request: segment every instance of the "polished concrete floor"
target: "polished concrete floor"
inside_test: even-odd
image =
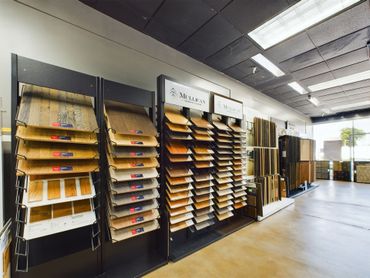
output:
[[[230,277],[327,277],[370,277],[370,184],[360,184],[344,182],[324,181],[317,181],[320,187],[297,198],[295,203],[261,222],[254,223],[235,233],[175,263],[171,263],[148,275],[148,277]]]

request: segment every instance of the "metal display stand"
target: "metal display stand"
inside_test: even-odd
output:
[[[103,119],[101,99],[99,93],[99,78],[78,72],[12,54],[11,111],[12,122],[11,131],[12,140],[11,149],[12,154],[11,169],[11,183],[5,186],[6,201],[12,209],[10,217],[13,223],[12,232],[13,242],[12,251],[12,277],[48,277],[77,275],[78,276],[93,276],[101,272],[99,261],[101,258],[98,250],[101,240],[100,226],[101,216],[100,204],[101,194],[101,177],[99,172],[93,174],[96,194],[94,201],[94,207],[97,221],[92,225],[27,241],[22,237],[21,230],[24,223],[24,208],[21,203],[21,197],[24,190],[24,177],[16,177],[16,152],[17,148],[16,131],[16,123],[17,111],[20,100],[20,83],[35,85],[93,97],[95,113],[99,129],[101,130]],[[98,133],[98,143],[103,141],[103,133]],[[100,155],[99,165],[101,168],[103,162]],[[102,153],[101,144],[99,144],[99,152]]]
[[[162,224],[167,226],[169,253],[169,260],[176,261],[191,254],[228,235],[254,222],[254,219],[248,216],[246,210],[240,209],[230,218],[207,227],[205,229],[197,231],[198,230],[187,228],[170,234],[169,219],[169,215],[166,209],[165,211]],[[160,169],[160,181],[163,192],[161,192],[162,196],[165,196],[164,186],[165,188],[165,137],[164,133],[165,113],[165,106],[166,102],[165,93],[165,80],[168,80],[179,83],[175,79],[162,75],[157,78],[157,92],[158,96],[157,103],[157,125],[160,136],[160,163],[162,167]],[[184,109],[181,109],[184,116],[189,118],[188,108]],[[205,119],[211,119],[211,113],[203,113]],[[223,117],[223,120],[227,120],[227,117]],[[184,85],[185,86],[191,88],[190,86]],[[180,108],[185,108],[183,107],[177,106]]]
[[[160,219],[160,229],[115,243],[112,243],[109,238],[110,234],[107,221],[104,221],[104,239],[102,243],[102,249],[103,267],[105,274],[109,277],[140,277],[149,272],[166,264],[168,256],[167,252],[168,248],[168,239],[166,223],[164,221],[164,186],[161,184],[159,189],[160,193],[159,205]],[[114,101],[122,103],[145,107],[149,110],[149,117],[155,123],[155,93],[153,92],[107,80],[101,78],[101,84],[102,98],[105,100]],[[104,192],[108,192],[108,171],[109,167],[105,150],[101,156],[105,158],[102,167]],[[102,142],[103,149],[106,150],[106,147],[108,135],[106,125],[104,128],[104,139]],[[106,198],[102,198],[103,211],[107,210],[107,202]],[[105,213],[101,218],[107,220]]]

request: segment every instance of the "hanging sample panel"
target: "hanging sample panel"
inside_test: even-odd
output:
[[[96,144],[97,140],[96,133],[98,129],[91,98],[83,95],[31,85],[23,85],[22,89],[18,115],[16,120],[17,128],[16,134],[18,141],[16,172],[18,176],[25,176],[24,192],[21,198],[25,210],[24,214],[26,221],[22,230],[23,239],[29,240],[86,226],[95,223],[96,219],[93,201],[95,190],[91,173],[98,170],[98,153]]]
[[[176,232],[194,225],[193,204],[193,195],[192,191],[193,187],[194,177],[191,165],[193,160],[192,156],[193,152],[191,149],[192,131],[190,127],[193,124],[179,110],[167,107],[165,114],[165,146],[166,158],[165,162],[166,168],[166,198],[167,202],[166,206],[168,211],[169,216],[170,232]]]
[[[214,170],[215,166],[213,155],[212,144],[214,140],[211,135],[213,135],[213,126],[208,122],[207,118],[208,114],[202,115],[194,113],[191,117],[193,136],[194,138],[192,147],[194,163],[193,168],[194,175],[193,188],[194,195],[193,197],[194,203],[193,205],[195,209],[194,214],[195,226],[196,230],[201,230],[215,223],[214,218],[215,219],[213,206],[214,202],[214,177],[212,174]]]
[[[109,178],[108,210],[107,212],[112,242],[116,242],[124,240],[154,231],[160,228],[158,220],[159,216],[157,199],[159,198],[159,185],[157,181],[158,173],[157,169],[159,166],[157,159],[158,154],[155,148],[159,145],[156,138],[157,132],[144,107],[123,103],[111,101],[105,101],[105,118],[109,136],[107,146],[107,159],[109,166]]]

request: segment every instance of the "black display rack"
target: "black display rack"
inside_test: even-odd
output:
[[[230,218],[207,227],[205,229],[197,231],[194,229],[187,228],[170,234],[169,223],[169,215],[166,209],[162,220],[167,225],[167,229],[169,244],[169,259],[173,261],[177,261],[203,248],[216,241],[221,239],[230,234],[250,224],[256,220],[250,217],[249,217],[246,210],[239,209],[234,216]],[[160,162],[163,166],[165,162],[165,141],[164,134],[165,112],[166,99],[165,98],[165,80],[173,81],[190,88],[194,88],[198,90],[205,90],[183,84],[172,78],[161,74],[157,79],[157,121],[158,131],[160,135]],[[165,186],[165,167],[161,167],[160,171],[160,182],[163,189]],[[184,116],[188,118],[188,109],[182,109]],[[205,113],[208,117],[208,119],[211,119],[211,113]],[[227,121],[227,117],[223,117],[223,121]],[[160,193],[164,196],[165,192],[164,191]],[[210,97],[212,97],[212,93],[210,92]]]
[[[157,268],[167,264],[168,256],[167,252],[168,248],[168,237],[164,214],[164,189],[162,183],[159,189],[160,193],[159,204],[160,220],[160,229],[118,242],[112,243],[109,237],[110,233],[107,221],[104,221],[104,239],[102,243],[102,253],[104,274],[109,277],[140,277],[149,272]],[[156,96],[155,92],[150,91],[103,79],[101,79],[101,83],[102,99],[107,100],[144,107],[148,109],[151,120],[155,123],[155,100]],[[105,151],[101,154],[104,158],[104,162],[102,166],[104,192],[108,192],[108,185],[107,180],[109,167]],[[103,211],[107,210],[107,202],[106,198],[102,198]],[[102,141],[103,149],[106,150],[107,139]],[[105,126],[104,131],[104,137],[108,139],[107,129]],[[107,220],[105,213],[101,218]]]
[[[11,59],[12,70],[11,93],[11,115],[12,119],[11,132],[12,139],[11,146],[11,183],[5,186],[6,201],[11,209],[8,217],[12,219],[12,251],[12,277],[67,277],[71,275],[84,276],[94,276],[101,271],[99,262],[101,253],[97,251],[101,243],[100,222],[101,177],[99,172],[93,174],[93,180],[95,185],[96,195],[94,202],[97,221],[93,225],[27,241],[21,237],[20,230],[24,221],[23,216],[23,210],[20,199],[23,189],[24,178],[16,177],[16,151],[17,147],[16,132],[16,123],[17,109],[20,99],[20,83],[35,85],[84,95],[94,98],[94,108],[99,130],[101,130],[103,121],[102,105],[99,93],[99,78],[90,75],[55,66],[12,54]],[[101,150],[102,133],[100,132],[97,137],[100,154]],[[102,164],[101,157],[99,163],[100,168]]]

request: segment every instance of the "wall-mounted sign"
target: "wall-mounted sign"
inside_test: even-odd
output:
[[[165,82],[165,101],[166,103],[199,110],[205,112],[209,112],[210,102],[210,92],[204,91],[186,86],[170,80],[166,79]]]
[[[232,117],[238,119],[243,119],[243,104],[239,102],[233,100],[219,95],[214,95],[214,110],[213,112],[220,115]]]

